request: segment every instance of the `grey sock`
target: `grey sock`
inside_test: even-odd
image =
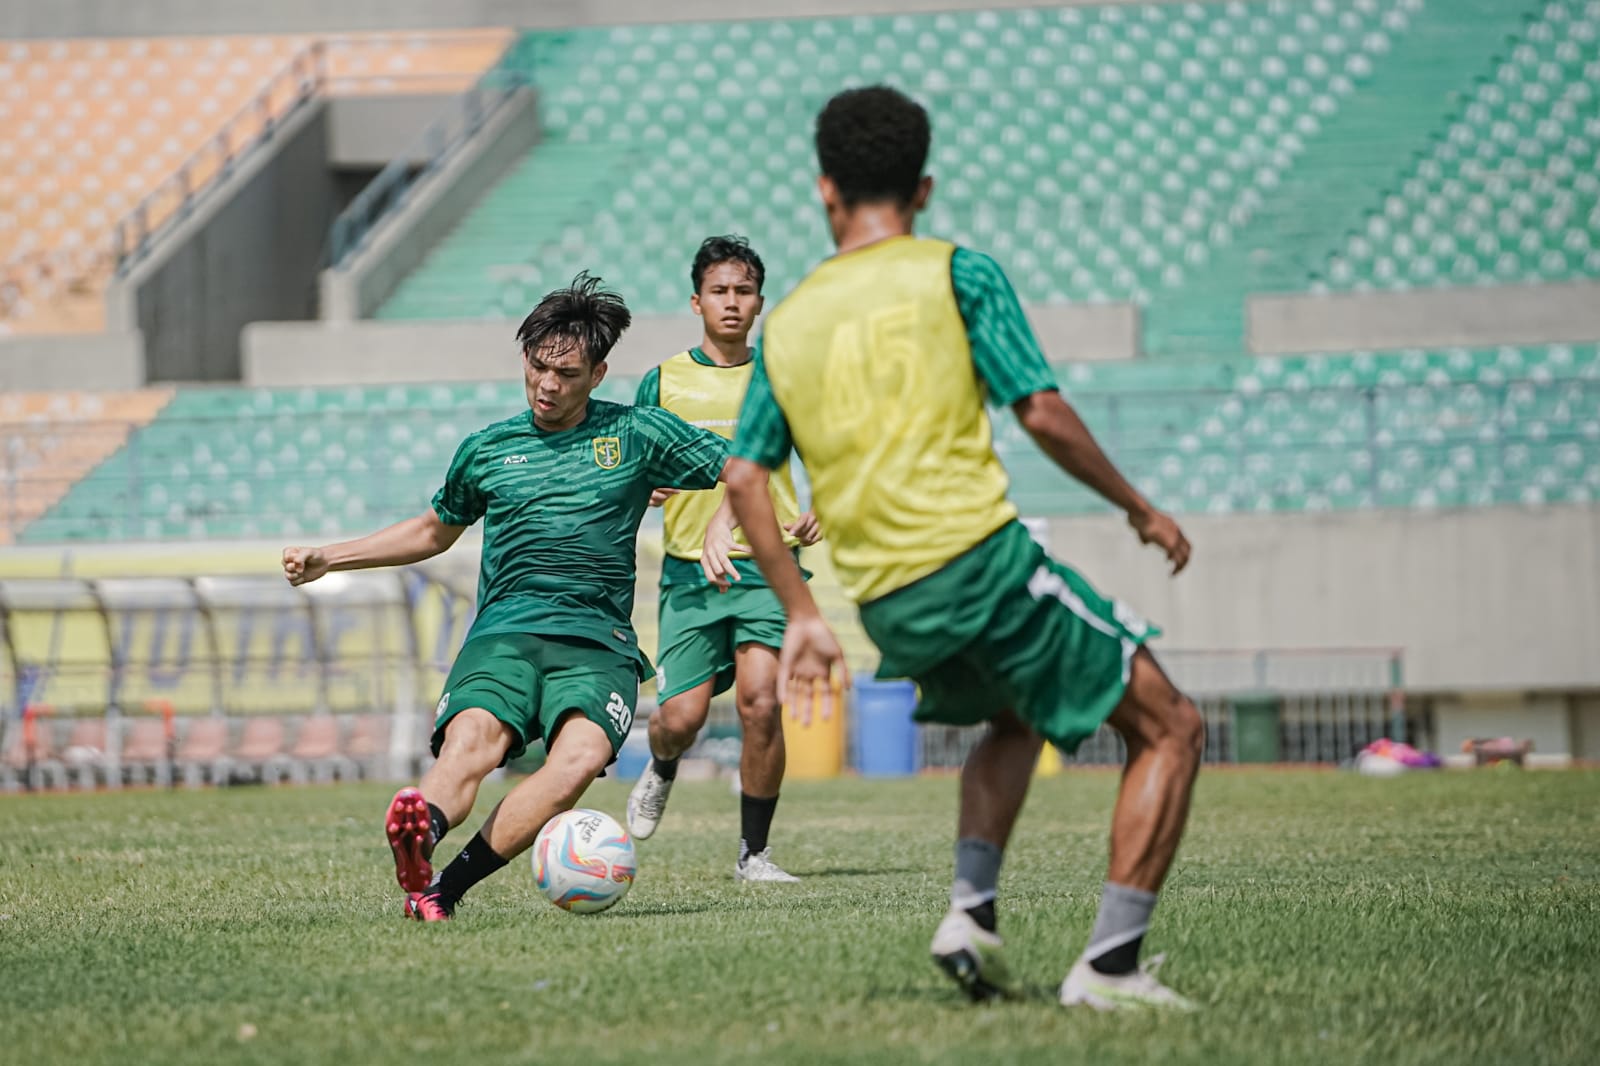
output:
[[[956,846],[955,878],[951,893],[951,902],[956,908],[965,910],[995,899],[999,871],[1003,856],[1001,849],[989,842],[975,838],[958,839]]]
[[[1104,886],[1101,903],[1084,956],[1093,959],[1142,937],[1148,929],[1157,897],[1155,893],[1107,881]]]

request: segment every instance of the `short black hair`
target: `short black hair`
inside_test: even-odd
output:
[[[923,176],[932,136],[927,111],[904,93],[883,85],[846,90],[832,97],[818,115],[815,139],[821,173],[834,181],[846,205],[890,201],[903,206],[910,203]]]
[[[745,238],[738,235],[721,235],[706,238],[701,244],[692,262],[691,277],[694,293],[699,294],[706,273],[715,265],[726,262],[738,263],[744,267],[749,277],[754,281],[757,293],[761,292],[764,283],[765,273],[764,263]]]
[[[525,355],[552,339],[565,341],[558,355],[578,346],[591,367],[605,360],[621,335],[631,323],[631,315],[620,294],[601,288],[602,279],[583,271],[576,276],[570,286],[548,293],[523,321],[515,336]]]

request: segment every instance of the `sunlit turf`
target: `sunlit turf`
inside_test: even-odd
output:
[[[927,942],[945,906],[954,822],[954,778],[788,784],[778,813],[773,852],[804,884],[740,887],[731,878],[738,805],[725,784],[680,784],[658,836],[640,845],[640,880],[620,906],[593,918],[560,913],[536,896],[524,858],[477,889],[450,925],[405,924],[378,824],[387,786],[0,797],[0,1061],[19,1064],[284,1062],[393,1063],[1037,1063],[1596,1062],[1600,1034],[1600,773],[1465,773],[1374,780],[1328,772],[1263,770],[1204,774],[1191,827],[1148,943],[1170,957],[1161,976],[1205,1006],[1195,1017],[1100,1016],[1055,1006],[1054,990],[1086,937],[1101,883],[1114,774],[1077,771],[1037,782],[1002,874],[1001,925],[1025,998],[989,1008],[966,1005],[926,959]],[[585,803],[621,815],[625,787],[602,781]],[[442,845],[452,855],[477,820]]]

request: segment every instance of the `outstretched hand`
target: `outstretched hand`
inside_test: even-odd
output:
[[[678,494],[681,490],[674,488],[659,488],[652,490],[648,505],[653,508],[663,506],[666,500]]]
[[[818,543],[822,538],[822,530],[817,516],[810,510],[799,515],[794,523],[784,526],[785,531],[797,538],[801,546],[808,547]]]
[[[1172,517],[1162,512],[1152,510],[1138,515],[1130,515],[1128,520],[1143,544],[1154,544],[1164,552],[1172,567],[1171,573],[1175,575],[1185,568],[1190,558],[1191,548],[1186,536]]]
[[[282,562],[285,576],[291,586],[299,586],[317,580],[328,572],[328,565],[321,548],[309,547],[291,547],[283,549]]]
[[[779,693],[784,707],[793,719],[802,725],[809,725],[814,715],[827,722],[832,716],[836,706],[842,707],[843,693],[851,683],[842,648],[827,623],[818,615],[807,618],[791,618],[787,626],[779,659]]]
[[[732,552],[741,548],[733,534],[734,525],[719,514],[714,516],[709,526],[703,543],[700,561],[701,568],[708,581],[721,592],[725,592],[731,587],[729,582],[738,582],[740,578],[732,558]]]

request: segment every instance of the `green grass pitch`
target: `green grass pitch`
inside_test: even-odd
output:
[[[379,826],[387,786],[0,797],[0,1061],[26,1066],[150,1063],[762,1063],[1040,1063],[1595,1062],[1600,1050],[1600,773],[1473,772],[1374,780],[1329,772],[1264,770],[1203,773],[1191,824],[1148,944],[1170,956],[1162,977],[1205,1006],[1197,1016],[1101,1016],[1058,1008],[1053,995],[1093,921],[1115,775],[1076,770],[1037,782],[1002,874],[1001,925],[1025,998],[989,1008],[965,1004],[925,957],[947,893],[956,786],[954,778],[789,784],[774,829],[775,856],[806,880],[799,886],[739,886],[730,878],[738,805],[724,783],[682,784],[658,836],[640,846],[640,880],[612,912],[585,918],[559,912],[536,896],[525,858],[479,887],[449,926],[406,924]],[[602,781],[585,803],[620,815],[625,787]],[[459,830],[442,849],[450,856],[469,834]]]

